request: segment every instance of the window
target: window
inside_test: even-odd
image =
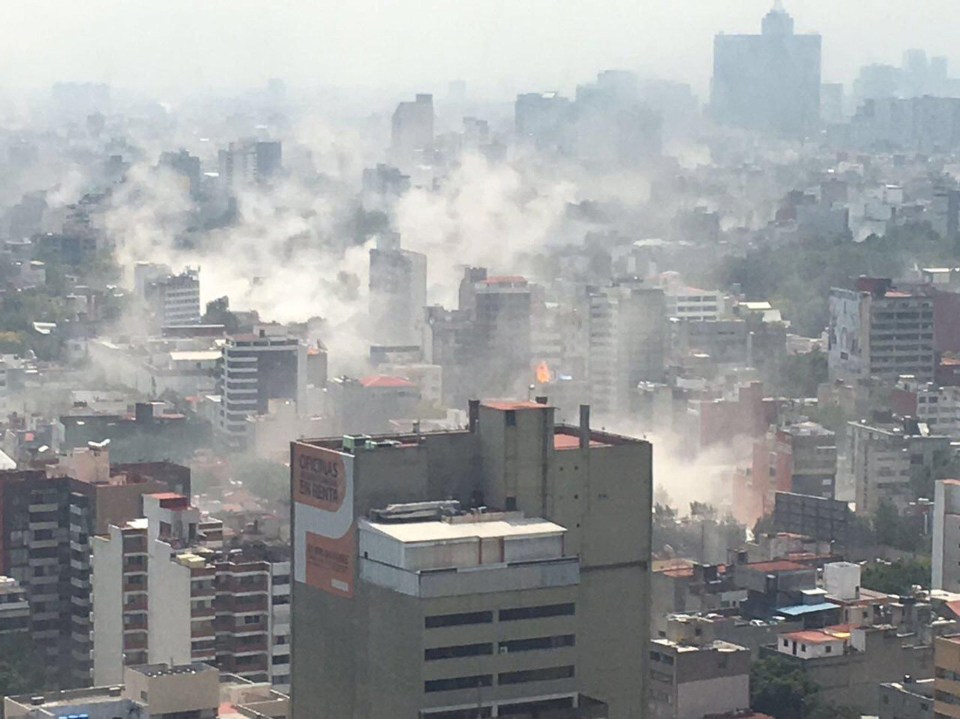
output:
[[[505,685],[545,681],[551,681],[570,678],[574,677],[574,667],[570,665],[565,666],[538,669],[526,670],[502,673],[498,675],[498,685]]]
[[[424,660],[429,661],[462,657],[489,655],[493,654],[493,647],[492,643],[479,643],[472,644],[443,647],[425,649],[424,654]]]
[[[571,647],[575,645],[575,636],[571,634],[555,636],[503,641],[499,643],[499,651],[509,653],[536,650],[546,650],[564,647]],[[656,652],[651,652],[651,658],[655,661],[659,661],[659,654]]]
[[[825,653],[832,653],[832,646],[827,645],[825,649]]]
[[[565,603],[563,604],[544,605],[529,607],[524,607],[500,610],[499,615],[500,621],[510,621],[561,616],[571,616],[575,614],[575,603]]]
[[[261,617],[258,615],[248,615],[244,617],[244,624],[250,625],[253,624],[257,624],[261,623]]]
[[[453,614],[429,616],[425,618],[425,629],[464,625],[477,624],[485,624],[492,623],[493,619],[493,615],[492,611],[483,611],[479,612],[461,613]]]
[[[424,693],[431,693],[492,686],[493,680],[492,675],[477,675],[451,678],[447,679],[428,680],[424,682]]]
[[[505,413],[505,423],[507,427],[516,426],[516,410],[507,410]]]

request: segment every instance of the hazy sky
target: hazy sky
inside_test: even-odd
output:
[[[716,32],[755,32],[773,0],[0,0],[0,89],[45,85],[57,80],[96,80],[161,94],[195,88],[258,85],[271,76],[285,77],[292,86],[355,86],[406,91],[416,87],[442,93],[449,79],[464,78],[473,93],[508,97],[519,90],[568,89],[604,68],[619,67],[689,81],[700,92],[708,86],[713,36]],[[951,53],[956,28],[960,25],[960,1],[924,0],[920,4],[893,0],[785,0],[799,31],[819,31],[824,37],[824,80],[850,80],[859,65],[871,61],[898,62],[905,47],[922,47],[931,53],[948,55],[960,75],[960,52]]]

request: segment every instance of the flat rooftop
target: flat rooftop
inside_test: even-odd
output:
[[[514,538],[562,534],[566,532],[564,527],[540,518],[526,518],[518,517],[486,521],[448,521],[438,520],[404,523],[387,523],[364,520],[362,526],[372,529],[402,543],[438,542],[480,538]]]

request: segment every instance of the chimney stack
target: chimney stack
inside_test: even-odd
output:
[[[579,436],[579,445],[581,449],[585,449],[589,448],[590,438],[590,406],[586,404],[580,404],[580,411]]]

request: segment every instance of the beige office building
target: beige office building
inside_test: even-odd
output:
[[[648,442],[591,430],[586,407],[579,426],[554,425],[554,408],[539,402],[471,402],[468,430],[371,438],[354,436],[292,443],[293,542],[292,685],[295,719],[414,716],[447,719],[481,716],[524,716],[549,707],[570,718],[606,716],[606,703],[611,719],[646,717],[649,627],[649,574],[652,447]],[[372,510],[392,504],[457,499],[463,507],[542,518],[543,536],[516,538],[508,530],[483,538],[491,526],[470,529],[475,555],[466,556],[470,541],[447,541],[436,524],[423,533],[424,545],[366,518]],[[485,653],[489,645],[496,654],[427,660],[427,649]],[[411,549],[450,564],[438,567],[408,563]],[[532,641],[531,649],[514,653],[507,642]]]

